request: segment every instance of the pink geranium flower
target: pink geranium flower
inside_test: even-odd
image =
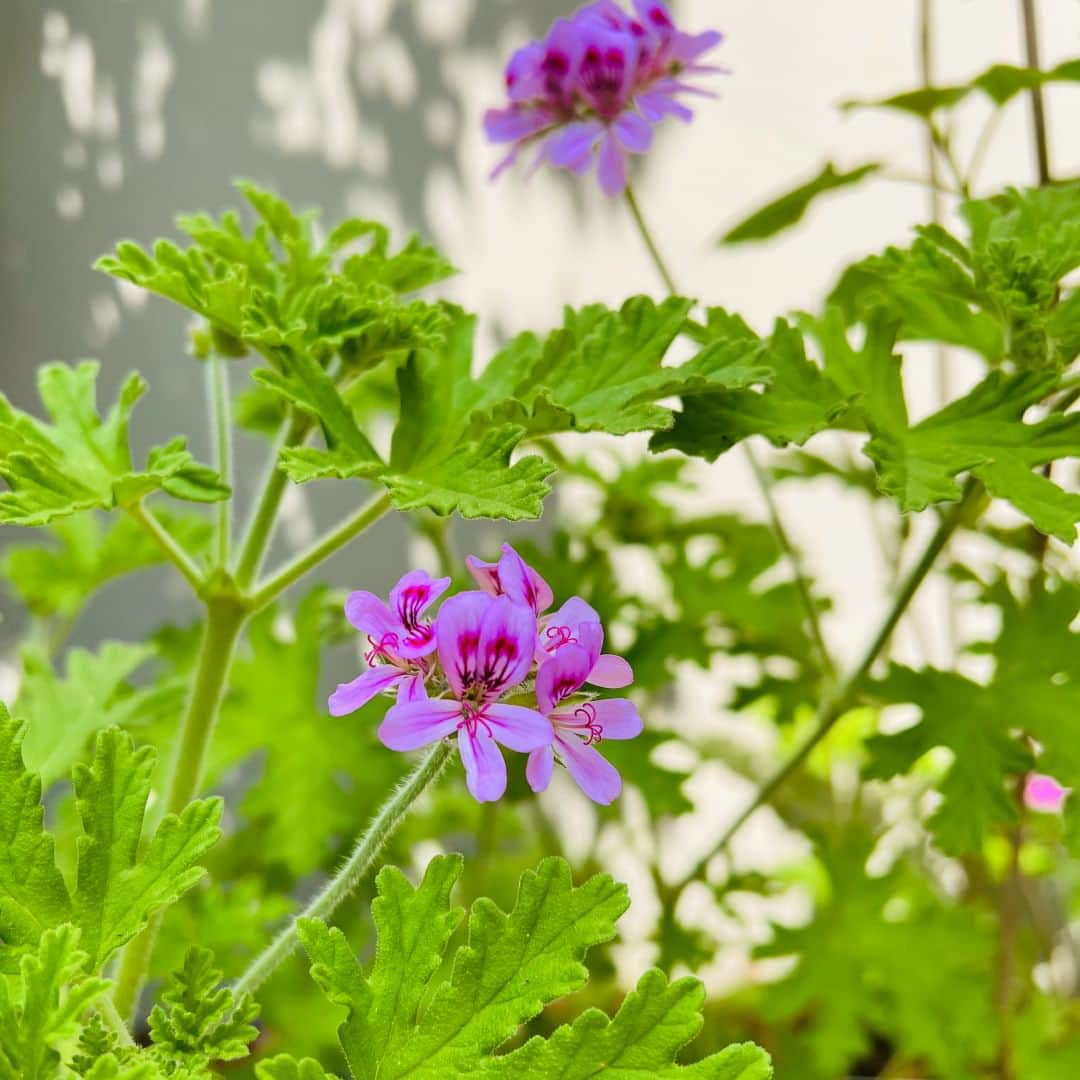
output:
[[[1045,774],[1031,773],[1026,778],[1023,795],[1025,804],[1029,810],[1045,813],[1060,813],[1070,790],[1059,783],[1054,777]]]
[[[693,114],[681,99],[688,94],[708,94],[688,81],[692,77],[721,70],[700,63],[701,57],[721,42],[723,36],[714,30],[692,35],[677,28],[665,5],[654,0],[634,0],[632,15],[612,0],[597,0],[578,9],[569,19],[558,19],[541,42],[531,42],[513,54],[504,74],[509,105],[486,112],[485,134],[494,143],[510,143],[511,149],[495,170],[496,175],[515,161],[525,147],[536,146],[534,166],[545,162],[583,175],[596,161],[599,186],[610,196],[620,195],[627,187],[627,155],[647,153],[652,144],[652,127],[670,115],[688,121]]]
[[[568,645],[576,645],[584,649],[590,660],[591,665],[586,681],[594,685],[607,688],[620,688],[630,685],[633,680],[633,672],[629,663],[622,657],[602,653],[604,632],[598,613],[580,597],[570,597],[557,612],[542,618],[539,623],[538,648],[538,661],[542,663]]]
[[[489,563],[472,556],[466,557],[466,565],[481,590],[493,596],[507,595],[513,602],[529,607],[537,615],[549,608],[555,599],[551,588],[538,572],[527,564],[510,544],[505,543],[501,546],[503,554],[497,562]]]
[[[431,667],[424,659],[437,648],[433,627],[424,617],[427,608],[445,592],[452,580],[448,577],[433,579],[424,570],[414,570],[402,577],[390,594],[389,605],[370,592],[361,590],[351,593],[345,604],[346,617],[356,629],[367,635],[369,648],[364,655],[370,669],[351,682],[339,685],[329,700],[330,715],[341,716],[357,710],[379,693],[396,687],[400,697],[407,699],[421,693],[424,680]]]
[[[552,658],[541,665],[536,678],[536,692],[539,709],[552,724],[554,735],[549,744],[530,753],[526,770],[527,780],[534,791],[544,791],[550,783],[556,756],[590,799],[605,806],[621,793],[621,778],[618,772],[595,748],[602,739],[631,739],[640,734],[644,727],[634,704],[626,699],[595,700],[583,698],[567,701],[579,692],[593,670],[595,660],[578,644],[567,644],[560,647]]]
[[[465,592],[450,599],[442,607],[436,625],[437,654],[452,697],[431,699],[425,696],[392,706],[379,729],[379,738],[393,750],[413,750],[456,733],[469,790],[479,802],[498,800],[505,791],[507,779],[505,762],[497,744],[524,753],[549,745],[553,735],[551,723],[535,709],[498,702],[502,696],[525,681],[532,667],[536,628],[535,614],[505,596],[493,597],[482,592]]]

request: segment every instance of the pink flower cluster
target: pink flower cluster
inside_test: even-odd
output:
[[[524,148],[537,143],[536,166],[545,162],[581,175],[587,172],[595,158],[600,188],[611,197],[621,194],[627,186],[627,155],[647,153],[651,145],[653,126],[669,115],[688,121],[693,114],[680,98],[690,94],[710,95],[688,82],[693,76],[723,70],[701,64],[699,59],[723,39],[718,31],[689,34],[676,27],[665,5],[654,0],[634,0],[632,15],[612,0],[597,0],[578,9],[570,18],[557,20],[542,41],[531,42],[513,54],[504,73],[509,105],[486,112],[485,128],[489,141],[512,144],[494,175],[513,163]]]
[[[396,704],[389,709],[379,729],[379,737],[390,750],[409,751],[456,734],[469,790],[479,802],[498,800],[507,788],[506,764],[499,746],[527,754],[526,778],[534,791],[546,790],[558,760],[587,795],[596,802],[609,805],[621,792],[620,774],[596,749],[602,739],[631,739],[642,732],[642,722],[633,703],[626,698],[598,698],[591,687],[622,688],[632,683],[633,673],[625,659],[603,652],[604,631],[596,611],[579,597],[571,597],[556,612],[548,613],[554,601],[551,587],[507,544],[496,564],[469,557],[466,565],[480,588],[449,597],[432,620],[427,611],[447,590],[451,578],[434,579],[421,569],[407,573],[391,591],[388,604],[367,590],[351,593],[344,608],[352,626],[368,637],[367,670],[350,683],[339,685],[328,702],[332,716],[354,712],[382,691],[396,691]]]

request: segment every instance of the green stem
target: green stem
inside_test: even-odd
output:
[[[249,600],[253,611],[261,610],[298,579],[362,532],[391,508],[390,495],[383,493],[370,501],[354,515],[294,559],[256,590]]]
[[[628,184],[625,191],[626,200],[640,235],[646,246],[652,260],[668,291],[673,295],[677,295],[679,291],[644,219],[632,187]]]
[[[208,360],[207,374],[209,397],[211,402],[217,469],[223,481],[231,487],[233,482],[232,471],[232,456],[231,400],[229,391],[227,361],[215,353]],[[223,500],[218,503],[217,544],[217,564],[224,569],[228,564],[231,545],[231,500]]]
[[[247,609],[235,600],[210,600],[194,685],[183,719],[164,801],[163,814],[179,814],[198,792],[208,750],[238,638],[247,616]],[[145,930],[124,949],[118,972],[114,1000],[120,1015],[130,1017],[137,1005],[139,993],[146,976],[160,924],[160,915],[151,918]]]
[[[744,452],[756,479],[765,503],[773,532],[793,571],[794,581],[823,670],[830,680],[835,678],[836,668],[825,641],[817,608],[809,581],[803,569],[801,561],[785,527],[774,497],[772,484],[766,470],[760,463],[748,443],[743,443]]]
[[[904,579],[883,621],[856,668],[821,702],[813,732],[795,752],[762,786],[752,801],[728,827],[710,853],[699,862],[687,880],[697,877],[712,858],[726,849],[732,839],[756,810],[767,802],[772,796],[802,764],[840,718],[852,705],[863,682],[874,663],[887,644],[898,623],[953,533],[964,519],[980,486],[969,480],[962,498],[942,520],[919,559]]]
[[[117,1037],[122,1047],[133,1048],[136,1044],[126,1023],[110,997],[106,995],[97,1002],[95,1007],[104,1022]]]
[[[1042,87],[1036,84],[1030,88],[1030,96],[1036,156],[1038,183],[1040,187],[1048,185],[1051,181],[1045,102]],[[1027,67],[1035,71],[1040,70],[1040,55],[1035,0],[1021,0],[1021,11],[1024,33],[1026,59]]]
[[[281,451],[286,448],[298,445],[304,441],[312,428],[308,419],[300,414],[294,414],[286,425],[274,449],[260,500],[256,508],[246,534],[235,572],[235,580],[242,589],[246,589],[258,573],[271,538],[282,498],[288,483],[287,475],[277,466]]]
[[[420,794],[441,774],[451,756],[455,744],[448,740],[441,740],[430,749],[407,777],[401,782],[378,812],[365,833],[360,836],[349,858],[338,872],[304,910],[254,961],[234,985],[235,995],[254,993],[292,953],[297,946],[299,920],[314,918],[328,919],[343,901],[355,891]]]
[[[142,501],[128,507],[128,511],[164,554],[167,560],[174,565],[190,584],[196,593],[201,592],[204,584],[203,574],[194,561]]]

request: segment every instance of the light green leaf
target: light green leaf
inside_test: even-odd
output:
[[[163,562],[165,556],[134,519],[126,515],[104,519],[91,512],[54,520],[49,527],[55,543],[49,546],[9,544],[3,563],[3,576],[31,611],[40,616],[57,615],[66,620],[73,619],[96,590],[121,576]],[[200,554],[205,550],[212,533],[211,522],[195,514],[177,515],[155,510],[156,517],[184,549],[193,554]]]
[[[735,1045],[694,1064],[683,1066],[674,1063],[679,1050],[693,1039],[704,1025],[701,1012],[706,994],[699,980],[688,977],[669,984],[664,974],[654,969],[644,974],[612,1019],[596,1008],[583,1013],[574,1023],[561,1026],[548,1038],[536,1037],[510,1054],[489,1060],[476,1075],[497,1078],[527,1077],[531,1080],[588,1080],[601,1074],[611,1080],[636,1080],[644,1076],[665,1080],[771,1080],[773,1072],[768,1055],[754,1044]]]
[[[39,774],[45,787],[66,774],[80,757],[89,737],[106,727],[115,726],[127,729],[179,712],[186,691],[178,680],[134,690],[127,679],[155,656],[154,646],[106,642],[96,654],[77,647],[66,652],[64,677],[59,676],[45,656],[31,649],[23,652],[24,677],[15,710],[28,725],[22,753],[28,770]]]
[[[11,718],[4,706],[0,703],[0,939],[9,946],[36,946],[44,931],[70,919],[71,904],[64,881],[54,863],[54,845],[52,837],[43,830],[42,788],[40,778],[25,767],[21,751],[26,729]]]
[[[140,856],[139,850],[155,755],[149,747],[136,750],[129,736],[115,728],[99,733],[91,765],[76,764],[73,778],[78,811],[84,834],[77,841],[78,857],[77,883],[74,898],[74,920],[80,927],[93,970],[98,969],[114,951],[137,934],[153,912],[174,901],[204,876],[198,861],[219,838],[220,799],[192,802],[181,814],[166,816]]]
[[[517,902],[509,916],[485,898],[475,902],[470,918],[468,943],[457,950],[450,978],[429,986],[439,958],[458,915],[449,909],[449,887],[460,872],[460,859],[437,859],[414,891],[392,867],[379,872],[379,906],[373,912],[379,937],[377,970],[365,981],[343,936],[310,919],[302,924],[301,937],[313,963],[313,975],[331,1000],[350,1009],[340,1033],[345,1051],[358,1078],[374,1077],[373,1062],[381,1080],[406,1076],[432,1079],[466,1073],[543,1008],[544,1004],[582,987],[587,974],[581,962],[587,949],[612,937],[615,921],[627,906],[625,889],[603,874],[574,889],[567,864],[552,858],[522,877]],[[405,993],[401,1006],[385,996]],[[423,1000],[423,1016],[412,1015]]]
[[[245,995],[236,1000],[231,989],[219,986],[223,973],[214,967],[212,952],[193,945],[188,951],[182,968],[172,974],[149,1016],[149,1026],[156,1056],[171,1065],[181,1065],[189,1069],[201,1069],[216,1061],[234,1061],[248,1057],[250,1045],[258,1035],[258,1029],[251,1024],[259,1012],[258,1005]]]
[[[88,957],[78,948],[79,932],[74,926],[66,924],[43,932],[36,951],[22,956],[19,980],[10,982],[0,975],[0,1080],[53,1080],[60,1064],[59,1044],[77,1034],[81,1014],[108,989],[106,980],[83,977]]]
[[[137,1060],[129,1062],[121,1062],[115,1054],[110,1053],[101,1057],[82,1075],[84,1080],[165,1080],[165,1075],[152,1060]]]
[[[839,171],[829,162],[811,179],[767,203],[734,226],[721,238],[720,243],[729,245],[766,239],[798,223],[815,200],[820,196],[858,183],[883,168],[880,162],[869,162],[848,171]]]
[[[182,437],[150,451],[145,471],[134,469],[128,444],[128,426],[132,408],[147,386],[137,374],[131,375],[122,388],[118,402],[104,419],[97,412],[95,386],[99,365],[86,360],[75,367],[52,363],[39,369],[39,393],[53,423],[48,425],[16,409],[0,394],[0,476],[11,490],[0,495],[0,523],[34,526],[83,510],[131,505],[154,490],[163,489],[178,498],[195,501],[217,501],[228,497],[229,491],[213,471],[194,462]]]

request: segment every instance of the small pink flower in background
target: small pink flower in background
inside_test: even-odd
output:
[[[1030,773],[1026,779],[1023,793],[1024,803],[1029,810],[1045,813],[1061,813],[1065,800],[1071,789],[1064,787],[1054,778],[1046,774]]]
[[[627,155],[645,153],[651,148],[653,126],[669,116],[689,121],[693,114],[680,98],[691,94],[710,96],[687,79],[721,69],[700,64],[701,57],[721,42],[723,36],[714,30],[692,35],[678,29],[664,4],[650,0],[634,0],[632,15],[612,0],[597,0],[578,9],[569,19],[558,19],[541,42],[531,42],[513,54],[504,74],[509,105],[486,112],[485,129],[490,142],[511,144],[511,149],[497,167],[494,176],[514,162],[525,148],[536,145],[535,166],[547,162],[580,175],[587,172],[595,159],[600,186],[609,197],[621,194],[627,186]]]
[[[505,791],[507,779],[505,761],[495,743],[526,753],[551,743],[552,726],[539,712],[522,706],[497,703],[502,694],[523,682],[531,669],[536,630],[535,617],[525,606],[513,603],[508,597],[493,597],[481,592],[465,592],[445,602],[435,625],[439,659],[453,697],[436,699],[421,698],[392,706],[379,729],[379,738],[394,751],[415,749],[456,733],[470,793],[480,802],[497,800]]]
[[[529,754],[526,775],[533,791],[544,791],[550,782],[556,755],[576,782],[590,799],[604,805],[611,803],[621,792],[620,774],[595,748],[602,739],[632,739],[644,729],[634,704],[625,699],[565,701],[580,690],[593,668],[593,659],[580,645],[568,644],[559,648],[555,655],[541,665],[536,678],[536,693],[540,710],[554,726],[554,737],[550,744]]]
[[[423,659],[436,649],[433,626],[422,618],[427,608],[445,592],[452,580],[448,577],[433,580],[425,571],[417,570],[404,575],[391,592],[388,605],[369,591],[355,591],[348,597],[345,607],[346,615],[352,625],[368,637],[369,648],[364,655],[370,669],[349,683],[339,685],[329,701],[330,715],[341,716],[359,709],[378,693],[396,687],[400,696],[407,699],[419,693],[430,667]]]
[[[396,691],[396,704],[385,713],[378,737],[390,749],[407,752],[455,735],[470,792],[479,802],[498,800],[507,789],[506,763],[499,746],[530,755],[525,775],[535,791],[546,789],[558,760],[591,799],[609,804],[622,790],[618,772],[594,747],[603,738],[628,739],[640,734],[643,725],[632,702],[624,699],[598,700],[582,686],[617,688],[631,684],[634,672],[624,658],[603,653],[604,630],[597,612],[580,597],[572,597],[554,612],[547,612],[555,600],[549,584],[506,543],[498,561],[491,564],[471,556],[465,562],[481,590],[464,592],[445,600],[433,622],[427,610],[449,588],[450,578],[434,579],[419,569],[406,574],[390,594],[389,605],[368,591],[352,592],[345,605],[350,623],[367,636],[369,670],[351,682],[338,686],[328,704],[335,717],[358,710],[379,693]]]

